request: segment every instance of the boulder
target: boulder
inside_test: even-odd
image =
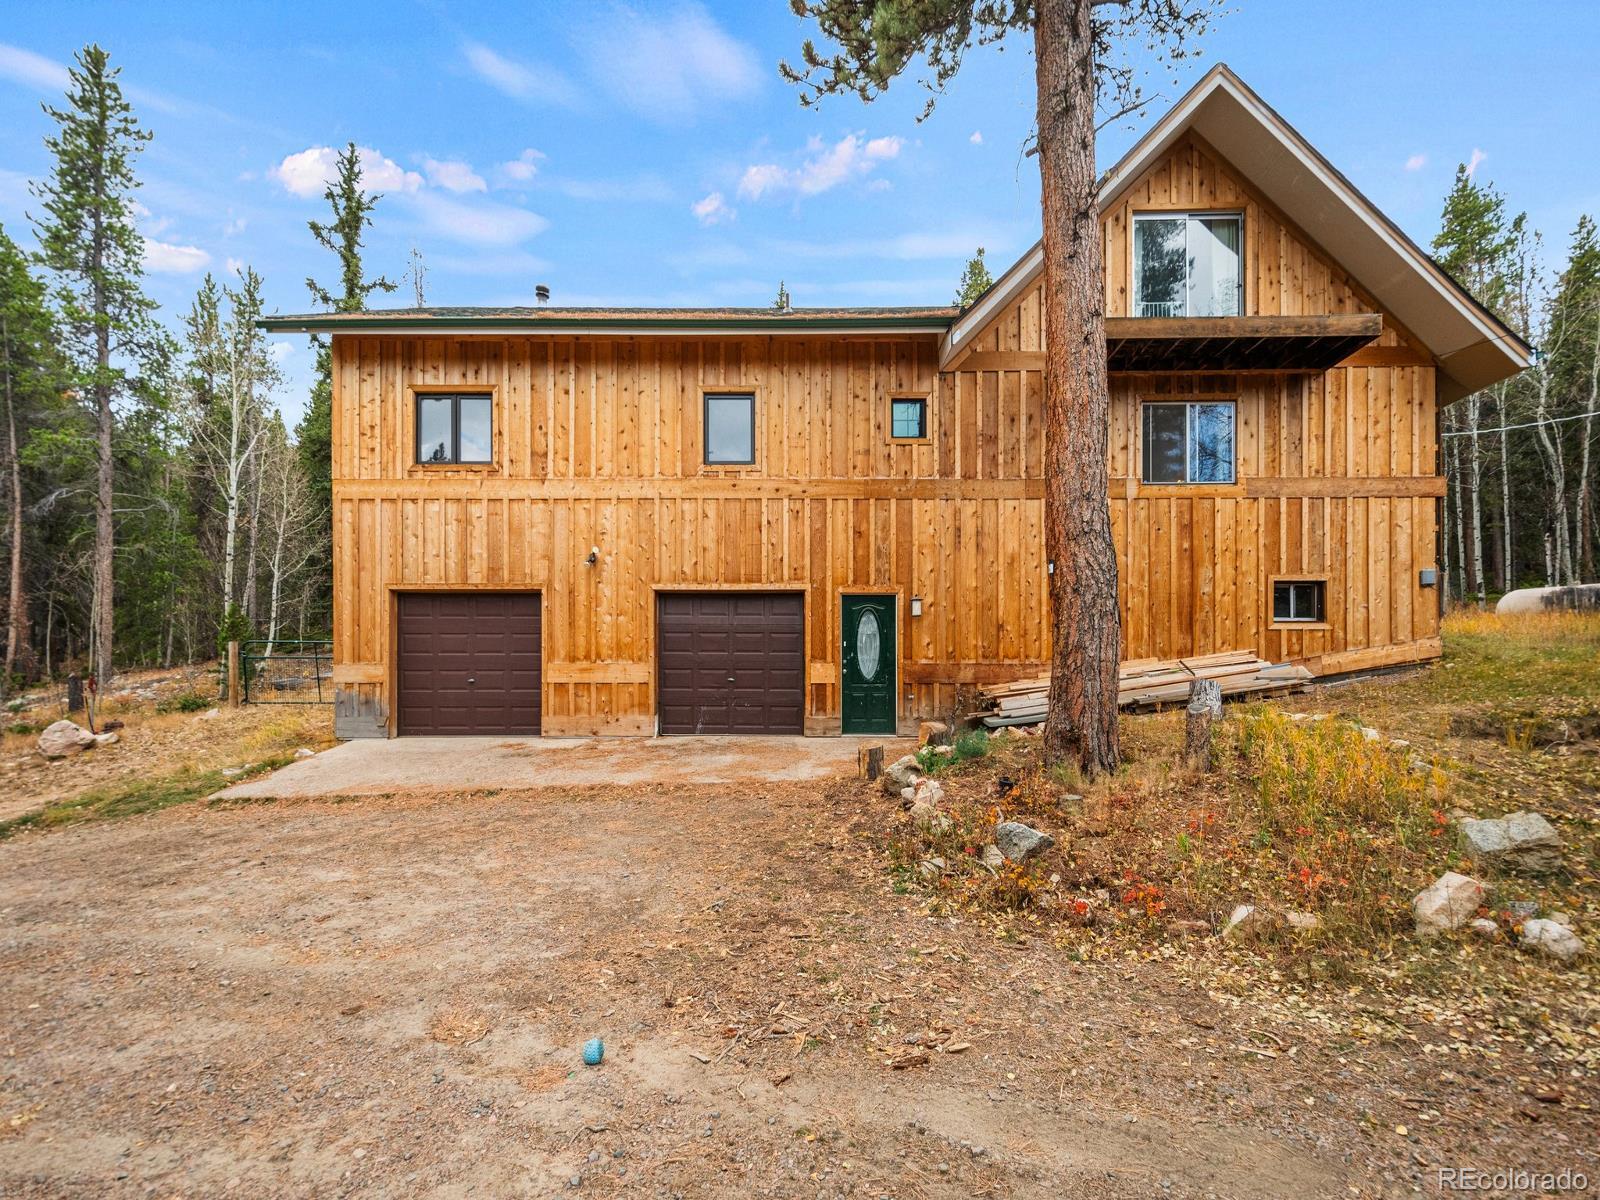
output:
[[[918,780],[913,786],[913,803],[924,803],[934,806],[940,805],[945,800],[943,786],[936,780],[924,778]]]
[[[1006,859],[1016,862],[1025,862],[1054,845],[1054,840],[1051,836],[1020,822],[1007,821],[996,824],[994,832],[995,844]]]
[[[905,755],[889,766],[885,768],[881,777],[881,785],[884,791],[891,795],[899,793],[904,789],[911,787],[922,777],[922,769],[914,755]]]
[[[78,753],[96,744],[96,736],[71,721],[63,719],[53,723],[40,733],[37,745],[39,753],[48,759],[61,759]]]
[[[104,746],[114,744],[119,741],[119,737],[118,733],[109,731],[93,735],[94,745],[99,746]]]
[[[1413,904],[1415,926],[1419,935],[1426,937],[1460,928],[1474,918],[1488,891],[1487,886],[1474,878],[1453,872],[1447,872],[1415,897]]]
[[[1538,918],[1525,922],[1522,928],[1521,940],[1524,948],[1537,951],[1563,961],[1570,961],[1583,954],[1585,948],[1582,940],[1567,927],[1552,920]]]
[[[1301,911],[1289,910],[1284,913],[1284,919],[1289,926],[1297,931],[1306,932],[1313,931],[1321,927],[1320,918],[1315,914]]]
[[[1488,820],[1467,819],[1460,822],[1458,833],[1458,846],[1478,866],[1494,866],[1546,874],[1561,867],[1562,840],[1552,825],[1542,815],[1529,811],[1519,811],[1496,819]]]

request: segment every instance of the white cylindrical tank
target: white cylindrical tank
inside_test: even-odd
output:
[[[1600,584],[1581,584],[1573,586],[1517,589],[1507,593],[1498,601],[1495,612],[1499,615],[1533,613],[1551,611],[1600,611]]]

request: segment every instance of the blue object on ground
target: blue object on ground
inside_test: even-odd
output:
[[[599,1037],[590,1039],[583,1045],[583,1062],[589,1066],[596,1066],[600,1064],[604,1055],[604,1043]]]

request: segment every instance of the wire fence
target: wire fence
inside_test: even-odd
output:
[[[242,678],[242,699],[246,704],[317,704],[333,702],[332,671],[332,640],[254,639],[240,643],[240,671]]]

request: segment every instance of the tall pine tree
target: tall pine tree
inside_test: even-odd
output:
[[[963,308],[969,307],[993,285],[994,281],[984,259],[985,251],[983,247],[978,247],[973,257],[969,259],[959,283],[955,303]]]
[[[323,193],[333,214],[330,222],[309,221],[309,229],[319,245],[335,254],[340,265],[338,290],[323,286],[308,276],[306,282],[315,303],[340,313],[362,310],[374,292],[394,292],[398,285],[382,276],[367,278],[362,257],[362,239],[381,194],[364,191],[359,151],[353,141],[338,155],[336,176]],[[316,342],[316,374],[306,413],[296,430],[298,453],[320,510],[325,544],[324,562],[331,563],[331,446],[332,424],[331,348],[328,342],[319,338]],[[331,576],[328,593],[323,599],[331,599]]]
[[[142,293],[143,242],[134,226],[134,158],[151,135],[138,126],[104,50],[92,44],[77,54],[64,108],[44,107],[59,129],[45,141],[54,158],[50,178],[33,189],[46,211],[34,221],[43,261],[55,275],[66,351],[80,395],[93,406],[96,446],[95,532],[92,572],[92,667],[103,683],[112,677],[114,658],[115,501],[114,400],[130,385],[129,369],[145,360],[151,350],[152,304]]]

